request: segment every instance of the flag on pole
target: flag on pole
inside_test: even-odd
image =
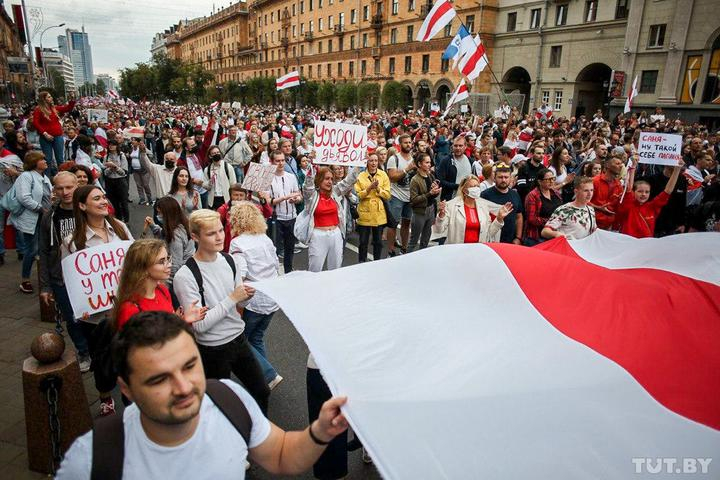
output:
[[[219,101],[215,101],[209,105],[209,108],[212,109],[219,108],[217,107],[221,104],[220,103]]]
[[[638,95],[637,85],[638,77],[636,76],[633,82],[630,94],[627,97],[624,109],[624,113],[628,113],[631,111],[632,103],[633,99]]]
[[[449,0],[438,0],[427,15],[416,37],[416,41],[428,41],[448,24],[456,16],[456,12]]]
[[[461,73],[471,82],[476,79],[488,64],[488,60],[485,48],[480,39],[480,35],[477,35],[474,40],[473,50],[467,53],[460,61],[458,67]]]
[[[454,69],[457,63],[464,55],[468,50],[474,47],[473,37],[467,30],[464,25],[461,25],[457,32],[443,54],[442,58],[446,60],[453,59],[452,68]]]
[[[465,79],[462,79],[451,97],[448,102],[445,112],[443,114],[443,118],[447,115],[454,104],[466,99],[469,98],[469,93],[467,84],[465,83]]]
[[[111,98],[116,100],[120,98],[119,94],[113,89],[109,89],[107,92],[108,94]]]
[[[277,91],[296,86],[300,86],[300,77],[297,71],[292,71],[283,76],[276,79],[276,87]]]

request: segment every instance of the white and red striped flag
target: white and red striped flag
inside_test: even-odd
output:
[[[689,478],[694,466],[698,478],[717,478],[720,437],[720,257],[715,255],[718,233],[692,233],[661,238],[639,239],[599,230],[583,240],[555,239],[535,248],[503,244],[460,244],[421,250],[411,255],[318,273],[300,272],[253,285],[277,302],[305,340],[332,393],[349,397],[343,412],[385,479],[421,479],[509,478],[568,479]],[[432,271],[434,284],[443,286],[442,303],[406,279],[421,277]],[[347,285],[364,285],[363,295],[347,295]],[[322,292],[326,302],[317,302],[307,291]],[[477,288],[479,277],[493,280],[484,288]],[[398,316],[397,299],[403,298],[403,314]],[[385,295],[386,284],[394,285],[393,296]],[[664,469],[668,460],[676,461],[670,472]]]
[[[634,99],[638,94],[637,85],[638,77],[636,76],[633,82],[631,90],[626,100],[625,106],[624,109],[624,113],[628,113],[631,111],[633,98]]]
[[[456,12],[452,4],[449,0],[438,0],[427,15],[416,37],[416,41],[428,41],[448,24],[456,16]]]
[[[445,111],[442,116],[444,118],[449,112],[454,104],[466,99],[469,98],[469,92],[468,87],[463,78],[461,80],[450,99],[448,101]]]
[[[474,50],[466,53],[464,57],[460,61],[458,67],[459,71],[471,82],[476,79],[488,64],[488,60],[485,48],[481,41],[480,37],[478,34],[474,40],[475,46]]]
[[[113,89],[109,89],[107,92],[109,96],[113,99],[117,99],[116,100],[120,98],[119,94]]]
[[[283,76],[276,79],[276,87],[277,91],[296,86],[300,86],[300,77],[297,71],[292,71]]]
[[[211,109],[217,109],[220,104],[219,100],[214,102],[209,105],[210,110]]]
[[[522,151],[526,151],[529,145],[533,138],[533,129],[530,127],[525,127],[520,133],[518,137],[518,149]]]

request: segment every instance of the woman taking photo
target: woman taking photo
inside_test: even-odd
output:
[[[15,182],[15,189],[17,201],[24,209],[17,215],[11,215],[9,221],[22,237],[23,253],[20,289],[23,293],[30,294],[34,292],[30,277],[31,272],[37,253],[37,235],[41,214],[50,208],[51,191],[52,187],[49,180],[43,173],[49,168],[44,153],[32,151],[26,154],[23,163],[24,172],[19,175]]]
[[[49,166],[51,177],[56,172],[59,164],[63,162],[64,158],[64,147],[63,128],[60,122],[60,115],[64,114],[72,110],[75,105],[75,101],[71,101],[67,105],[61,106],[55,106],[53,96],[47,91],[39,92],[38,99],[38,104],[33,113],[33,125],[40,137],[40,145]]]
[[[548,168],[543,168],[538,171],[536,180],[537,186],[527,194],[524,205],[525,213],[524,211],[526,231],[522,242],[527,246],[533,246],[544,241],[540,234],[546,223],[552,214],[563,202],[562,198],[554,188],[557,182],[554,172]],[[563,147],[555,151],[565,150]]]
[[[241,201],[230,209],[230,222],[233,239],[230,244],[229,253],[236,258],[240,257],[247,266],[247,273],[244,280],[255,282],[279,277],[279,261],[274,244],[267,234],[267,223],[263,215],[254,203],[247,201]],[[264,335],[274,314],[280,307],[269,297],[258,290],[244,309],[242,317],[245,322],[245,333],[263,373],[266,382],[271,390],[283,380],[268,360],[264,340]]]
[[[190,174],[188,168],[183,166],[178,166],[174,171],[168,196],[174,199],[179,205],[187,217],[200,207],[200,194],[190,184]]]
[[[128,163],[125,154],[119,151],[117,140],[108,140],[107,155],[104,162],[104,168],[105,187],[108,198],[115,208],[117,218],[124,222],[129,222],[128,194],[129,186],[127,179]]]
[[[379,162],[377,152],[369,155],[365,171],[360,174],[354,186],[359,202],[357,209],[359,216],[357,220],[357,229],[359,234],[358,261],[362,263],[367,261],[368,246],[370,238],[372,237],[374,261],[382,258],[382,229],[387,222],[387,218],[383,202],[390,199],[390,183],[388,175],[378,168]]]
[[[150,228],[154,236],[159,239],[164,240],[171,259],[170,273],[168,281],[171,284],[175,274],[180,267],[195,253],[195,243],[191,240],[187,218],[176,201],[170,197],[163,197],[156,201],[156,218],[160,225],[155,224],[151,216],[145,217],[145,229]]]
[[[410,201],[413,211],[413,216],[411,230],[411,235],[408,246],[408,252],[415,251],[420,240],[420,250],[427,247],[430,239],[432,226],[435,220],[437,198],[441,191],[440,183],[431,172],[432,163],[429,155],[425,154],[420,154],[417,160],[417,164],[418,168],[417,173],[410,182]]]
[[[435,232],[443,236],[447,235],[446,244],[488,242],[498,242],[505,218],[512,210],[512,204],[508,202],[497,210],[496,218],[492,220],[490,215],[492,203],[480,198],[479,178],[473,175],[469,175],[461,181],[456,196],[448,202],[442,201],[439,205],[439,210],[434,228]]]
[[[126,225],[109,214],[109,203],[103,190],[93,184],[76,188],[73,197],[73,206],[75,222],[75,229],[72,235],[63,240],[62,253],[63,258],[71,254],[84,249],[101,245],[129,240],[134,240]],[[100,412],[103,416],[115,413],[115,406],[111,395],[116,383],[116,376],[98,364],[98,355],[105,346],[99,344],[99,335],[93,335],[101,321],[109,319],[105,311],[94,315],[87,315],[80,319],[80,324],[84,334],[89,341],[89,346],[96,389],[99,393],[100,403]]]
[[[303,196],[310,219],[309,226],[309,270],[315,272],[321,271],[326,260],[328,271],[338,268],[342,265],[343,251],[343,243],[346,231],[346,225],[345,210],[343,200],[346,195],[351,192],[360,172],[356,166],[345,178],[335,185],[333,181],[333,174],[330,168],[321,166],[315,175],[313,168],[309,169],[303,187]]]

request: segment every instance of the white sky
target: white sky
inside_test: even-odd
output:
[[[95,74],[109,74],[119,80],[119,69],[149,60],[151,43],[155,33],[163,31],[182,19],[188,19],[211,14],[214,4],[216,9],[237,2],[228,0],[143,0],[25,0],[29,17],[34,6],[42,11],[42,27],[38,29],[33,40],[33,47],[39,46],[41,31],[50,26],[65,23],[65,27],[48,29],[41,40],[44,48],[57,48],[57,35],[63,34],[66,28],[81,30],[83,23],[89,36]],[[6,9],[12,19],[11,3],[19,4],[21,0],[10,0],[5,2]],[[31,21],[28,28],[32,31],[33,27]]]

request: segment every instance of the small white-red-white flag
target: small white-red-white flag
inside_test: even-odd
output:
[[[416,37],[416,41],[428,41],[448,24],[456,16],[456,12],[449,0],[438,0],[427,15]]]
[[[300,77],[297,71],[292,71],[283,76],[276,79],[276,87],[277,91],[296,86],[300,86]]]
[[[458,67],[463,76],[465,76],[471,82],[476,79],[488,64],[485,47],[482,43],[479,35],[477,35],[474,41],[476,46],[474,51],[467,53],[460,61]]]
[[[443,118],[447,115],[454,104],[466,99],[469,98],[469,92],[468,87],[463,78],[451,97],[448,102],[445,112],[443,114]]]
[[[634,99],[638,94],[637,85],[638,77],[636,76],[633,82],[632,87],[630,93],[627,98],[626,101],[624,109],[624,113],[628,113],[631,111],[633,98]]]
[[[120,97],[118,93],[113,89],[109,89],[107,92],[109,96],[113,98],[114,99],[119,99]]]
[[[210,110],[211,109],[214,109],[218,107],[220,104],[219,100],[214,102],[209,105]]]

